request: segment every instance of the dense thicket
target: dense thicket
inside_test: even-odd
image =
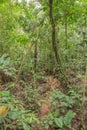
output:
[[[17,0],[0,0],[0,91],[0,130],[6,130],[10,129],[15,130],[46,130],[44,129],[53,130],[86,130],[87,116],[86,118],[87,110],[87,100],[86,98],[87,94],[87,90],[86,85],[87,81],[87,0],[29,0],[31,1],[22,0],[21,2]]]

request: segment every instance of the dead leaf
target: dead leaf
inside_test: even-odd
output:
[[[0,106],[0,116],[5,117],[7,115],[8,111],[9,110],[7,106]]]

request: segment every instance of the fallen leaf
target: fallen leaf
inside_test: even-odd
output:
[[[0,116],[5,117],[7,115],[8,111],[9,110],[7,106],[0,106]]]

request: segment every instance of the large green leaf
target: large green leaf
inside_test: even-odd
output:
[[[8,112],[10,113],[8,114],[10,119],[15,120],[19,118],[20,116],[20,112],[16,111],[10,111],[12,112]]]
[[[70,109],[66,115],[65,115],[64,119],[64,123],[66,126],[70,124],[72,120],[75,116],[75,113],[71,110]]]
[[[30,128],[27,124],[23,122],[23,126],[24,130],[30,130]]]
[[[63,128],[63,118],[61,117],[59,118],[55,118],[55,123],[58,127]]]

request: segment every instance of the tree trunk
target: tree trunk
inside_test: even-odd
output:
[[[53,0],[49,0],[49,6],[50,10],[49,13],[50,19],[52,30],[52,44],[55,55],[56,60],[58,64],[60,63],[60,59],[57,51],[56,38],[56,34],[55,36],[56,32],[55,25],[55,21],[53,17]]]
[[[35,43],[35,44],[34,48],[35,46],[34,51],[34,71],[36,74],[37,68],[36,70],[37,66],[37,43]]]
[[[65,37],[66,49],[68,49],[68,40],[66,39],[68,39],[67,35],[68,37],[67,32],[67,14],[65,17]]]

